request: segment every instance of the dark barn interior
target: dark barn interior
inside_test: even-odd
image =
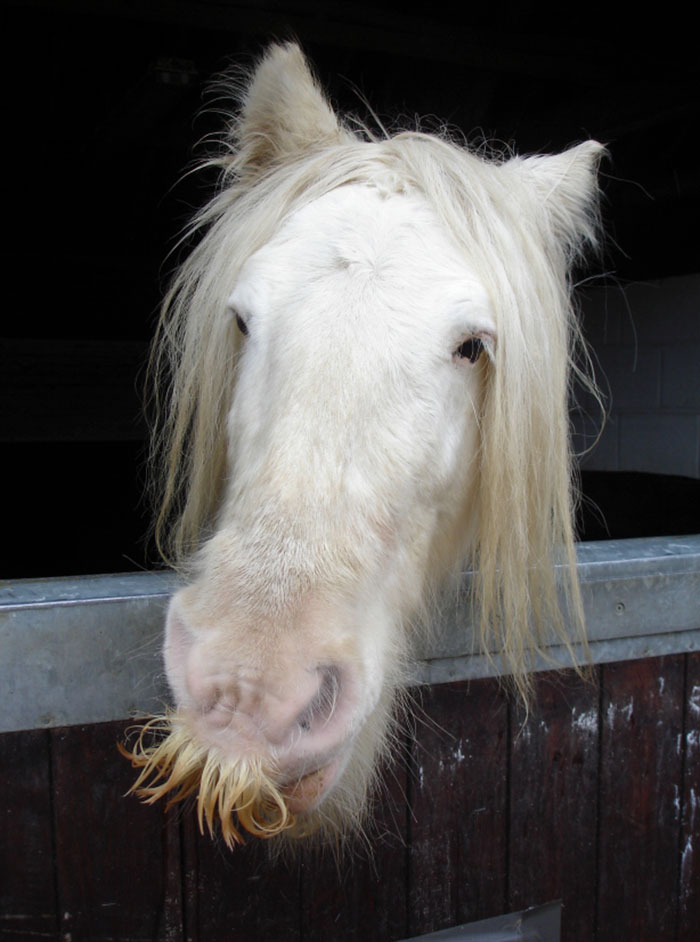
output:
[[[608,144],[612,158],[603,165],[604,214],[608,236],[604,256],[580,276],[619,284],[698,271],[699,245],[697,222],[699,206],[697,57],[683,55],[682,30],[616,20],[609,8],[599,21],[589,8],[552,20],[538,4],[517,3],[452,12],[440,6],[410,15],[403,4],[166,2],[33,2],[4,3],[6,290],[2,335],[2,458],[6,494],[3,575],[17,577],[128,570],[156,563],[146,541],[148,509],[143,499],[145,425],[140,415],[143,369],[160,295],[182,251],[174,248],[181,227],[207,196],[214,180],[182,174],[204,150],[196,144],[219,126],[219,117],[203,112],[203,93],[212,77],[236,63],[250,63],[268,39],[298,36],[337,106],[367,116],[362,94],[382,120],[434,116],[462,129],[476,144],[483,139],[512,144],[522,153],[555,151],[592,136]],[[700,531],[697,480],[586,473],[584,487],[599,512],[584,514],[581,537],[591,539]]]

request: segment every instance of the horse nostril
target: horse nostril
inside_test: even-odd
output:
[[[325,668],[324,677],[321,689],[321,700],[323,708],[329,719],[334,713],[340,689],[340,673],[338,668],[334,667]]]
[[[309,733],[314,729],[330,721],[335,711],[340,687],[340,671],[334,667],[323,667],[318,669],[322,676],[317,693],[297,719],[297,724],[302,733]]]
[[[222,698],[222,692],[218,686],[207,691],[200,704],[200,710],[202,714],[208,714],[217,708]]]

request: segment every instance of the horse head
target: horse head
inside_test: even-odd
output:
[[[568,617],[581,620],[573,563],[567,395],[576,330],[566,273],[575,254],[595,237],[595,169],[602,147],[592,141],[555,156],[488,160],[445,138],[409,131],[378,139],[348,129],[331,110],[297,46],[272,46],[248,81],[221,151],[222,188],[196,222],[207,231],[178,275],[165,304],[155,348],[155,375],[171,389],[160,433],[164,499],[159,523],[184,579],[168,610],[163,657],[176,708],[146,725],[130,755],[142,770],[136,787],[147,800],[197,794],[200,824],[219,825],[229,846],[246,830],[260,836],[341,833],[361,821],[380,756],[390,749],[393,706],[408,680],[416,625],[426,625],[437,585],[466,561],[477,567],[476,599],[483,636],[493,637],[525,689],[526,654],[547,630],[565,634],[554,564],[568,562]]]

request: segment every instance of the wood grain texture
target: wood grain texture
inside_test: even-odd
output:
[[[527,721],[522,705],[513,704],[510,788],[509,873],[509,910],[517,910],[559,899],[563,899],[562,930],[563,940],[593,940],[596,884],[596,847],[599,727],[598,688],[596,683],[584,683],[573,672],[540,674],[535,681],[535,700]]]
[[[302,869],[302,936],[305,942],[322,942],[331,938],[336,942],[375,938],[389,941],[407,937],[407,866],[406,827],[407,819],[406,796],[406,765],[405,754],[384,770],[382,785],[375,796],[365,839],[351,841],[347,849],[350,855],[336,862],[327,854],[311,855]]]
[[[301,861],[271,860],[269,846],[262,842],[251,841],[229,852],[220,837],[213,839],[198,832],[195,814],[189,813],[183,820],[185,832],[185,865],[188,878],[186,889],[185,923],[188,942],[208,942],[217,938],[230,942],[260,942],[272,939],[288,940],[294,942],[301,939]]]
[[[618,942],[622,940],[672,941],[676,935],[676,904],[678,889],[678,856],[680,833],[681,740],[683,715],[684,655],[605,665],[601,670],[602,697],[598,904],[597,942]]]
[[[652,940],[656,942],[697,942],[700,916],[700,653],[609,665],[600,668],[600,687],[584,685],[570,673],[538,675],[536,704],[524,726],[522,712],[493,680],[438,686],[421,690],[408,766],[400,760],[385,773],[386,788],[376,800],[373,856],[361,852],[337,862],[330,855],[302,852],[297,859],[271,859],[267,845],[255,842],[230,853],[219,840],[200,835],[191,806],[168,813],[125,796],[135,773],[115,749],[126,724],[116,723],[0,736],[0,938],[19,942],[32,937],[69,942],[184,942],[284,940],[310,942],[324,939],[388,942],[563,897],[563,942]]]
[[[34,937],[58,940],[58,905],[55,892],[53,840],[53,813],[51,794],[49,733],[42,730],[0,735],[0,938],[5,942],[23,942]]]
[[[700,652],[687,656],[687,664],[685,692],[684,739],[684,770],[681,837],[680,842],[679,931],[678,936],[679,942],[696,942],[700,931]]]
[[[180,860],[179,838],[170,831],[177,823],[167,818],[162,807],[147,807],[133,797],[124,797],[135,776],[128,762],[117,753],[116,744],[122,737],[125,723],[107,723],[60,729],[52,733],[56,821],[56,872],[62,932],[69,942],[143,939],[176,942],[181,937]]]
[[[508,717],[505,698],[497,683],[489,680],[432,687],[423,692],[422,707],[417,716],[414,764],[410,785],[411,815],[409,826],[409,933],[420,934],[502,913],[505,907]]]

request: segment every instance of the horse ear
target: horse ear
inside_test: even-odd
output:
[[[598,226],[598,194],[597,173],[599,162],[606,151],[604,145],[591,140],[555,155],[514,158],[506,164],[521,173],[532,188],[540,210],[546,214],[547,222],[557,237],[572,247],[578,247],[582,241],[596,242]]]
[[[272,166],[295,158],[312,148],[341,142],[351,137],[341,126],[313,76],[302,52],[296,44],[289,43],[282,45],[272,45],[254,71],[243,98],[241,116],[235,132],[243,170],[253,176],[263,173]]]

